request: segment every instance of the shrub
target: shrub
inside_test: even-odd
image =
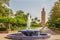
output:
[[[51,22],[50,20],[48,24],[50,25],[48,25],[50,29],[55,30],[60,30],[60,18],[56,19],[56,20]]]
[[[35,27],[39,27],[41,25],[34,23],[32,23],[31,26]]]
[[[2,27],[1,26],[0,31],[7,31],[7,28]]]

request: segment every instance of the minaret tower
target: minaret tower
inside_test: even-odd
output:
[[[42,26],[45,26],[46,22],[46,13],[44,8],[42,8],[41,15],[41,22]]]

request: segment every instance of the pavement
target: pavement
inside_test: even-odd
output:
[[[47,33],[52,35],[51,36],[48,40],[60,40],[60,34],[57,33],[46,27],[45,27],[43,31],[43,33]]]

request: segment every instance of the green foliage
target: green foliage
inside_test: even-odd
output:
[[[56,28],[60,28],[60,19],[59,17],[56,21],[55,26]]]
[[[19,27],[15,26],[10,28],[12,29],[10,30],[19,30]]]
[[[17,11],[15,15],[17,17],[15,17],[17,21],[17,24],[22,26],[26,26],[27,22],[27,16],[22,10],[18,10],[20,11]]]
[[[58,18],[60,18],[60,2],[58,0],[53,7],[50,13],[50,20],[54,21],[55,20]]]
[[[35,17],[35,20],[39,19],[37,18],[39,17]]]
[[[7,6],[2,6],[3,4],[4,3],[0,2],[0,18],[9,16],[9,15],[13,14],[12,10],[6,7]],[[10,12],[9,13],[9,11],[10,11]]]
[[[0,2],[7,3],[5,4],[9,5],[9,0],[0,0]]]
[[[5,18],[0,18],[0,23],[10,22],[8,21],[11,20],[7,17],[3,17]]]
[[[9,24],[16,24],[16,19],[15,18],[11,18],[9,22],[11,23]]]
[[[39,17],[34,17],[36,18],[32,19],[31,26],[36,27],[40,27],[41,26],[40,21],[38,18]],[[37,23],[38,22],[40,23]]]
[[[31,26],[35,27],[39,27],[41,25],[37,24],[32,24]]]
[[[56,21],[57,24],[60,24],[60,19],[59,17]]]
[[[0,2],[0,23],[2,23],[6,29],[7,28],[8,31],[9,25],[10,24],[10,28],[11,28],[11,30],[19,30],[19,29],[25,29],[26,27],[23,27],[27,25],[27,18],[28,18],[29,13],[25,14],[24,11],[20,10],[17,11],[16,14],[13,16],[13,12],[12,9],[10,9],[4,6],[2,6],[3,2]],[[37,17],[35,18],[34,19],[31,24],[32,26],[37,27],[41,25],[36,23],[36,21],[40,22],[40,20]],[[5,2],[8,2],[7,0],[6,1],[4,0]],[[13,19],[12,17],[14,17]],[[3,0],[0,0],[3,1]],[[3,29],[3,28],[0,28]],[[14,16],[15,16],[15,17]],[[35,21],[34,21],[35,20]],[[2,27],[2,26],[1,26]],[[5,29],[4,30],[5,30]]]
[[[60,1],[56,1],[58,2],[55,2],[55,4],[52,9],[50,13],[50,17],[48,21],[48,25],[50,29],[57,30],[59,30],[60,28]]]
[[[31,26],[36,27],[40,27],[41,25],[37,23],[33,22],[32,21]]]
[[[1,26],[0,31],[7,31],[7,28],[2,27]]]

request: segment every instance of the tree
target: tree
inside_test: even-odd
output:
[[[54,29],[52,30],[57,30],[59,28],[59,24],[56,23],[59,21],[55,21],[59,18],[60,18],[60,0],[59,0],[56,2],[55,3],[51,11],[50,12],[50,17],[48,21],[48,24],[49,28]],[[58,27],[57,28],[57,26],[58,26]]]
[[[52,9],[50,13],[50,20],[54,21],[55,20],[58,18],[60,18],[60,1],[56,1],[58,2],[55,2],[55,4]]]
[[[35,17],[35,21],[39,20],[38,19],[38,17]]]
[[[23,25],[21,26],[25,25],[26,27],[27,21],[27,15],[21,10],[20,10],[16,12],[15,16],[16,20],[17,18],[19,22],[18,21],[18,25]]]
[[[9,15],[10,17],[13,13],[12,9],[8,8],[2,4],[4,4],[4,2],[1,2],[1,1],[5,1],[6,0],[1,0],[0,2],[0,19],[0,23],[4,24],[4,26],[8,28],[9,26],[9,19],[8,21],[9,17]]]
[[[39,21],[38,17],[35,17],[34,19],[35,23],[40,23],[40,19]]]
[[[40,22],[39,18],[37,21]]]
[[[9,0],[0,0],[0,2],[4,3],[8,5],[9,5]]]
[[[6,17],[10,15],[11,14],[13,14],[12,10],[4,6],[2,6],[3,4],[4,3],[0,2],[0,19],[2,17]],[[10,10],[10,14],[9,12]]]

